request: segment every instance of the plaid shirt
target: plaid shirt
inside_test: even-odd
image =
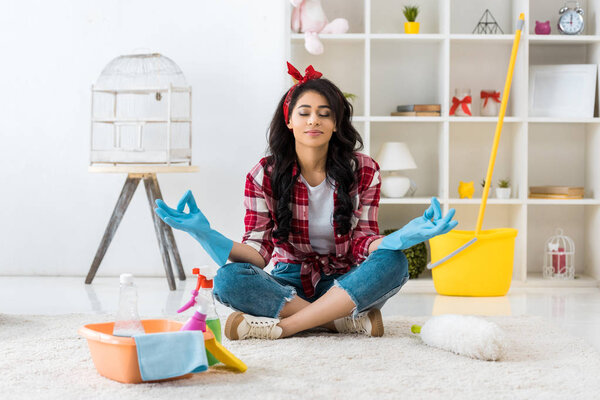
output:
[[[291,204],[293,216],[288,240],[283,243],[276,243],[271,232],[278,227],[275,217],[277,200],[273,198],[271,183],[272,166],[267,167],[267,158],[263,158],[247,175],[245,187],[245,232],[242,242],[256,249],[268,264],[272,257],[275,264],[280,262],[301,264],[301,280],[306,297],[312,297],[323,272],[326,275],[345,273],[354,265],[359,264],[367,258],[370,243],[381,237],[377,222],[381,183],[378,164],[369,156],[359,153],[355,153],[359,164],[356,170],[357,183],[350,194],[353,204],[353,213],[351,219],[351,230],[346,234],[338,233],[339,225],[334,221],[335,254],[319,255],[312,249],[309,236],[309,211],[308,190],[299,176],[294,184]],[[334,194],[334,207],[337,207],[337,182]],[[294,177],[299,171],[296,162],[292,172]]]

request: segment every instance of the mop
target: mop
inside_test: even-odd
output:
[[[448,314],[430,318],[423,326],[413,325],[410,331],[420,334],[421,338],[427,345],[477,359],[492,361],[499,360],[503,353],[504,335],[502,331],[496,324],[474,316],[452,315]],[[524,14],[520,14],[513,44],[499,115],[482,198],[475,233],[475,237],[445,257],[427,266],[430,269],[434,268],[466,249],[476,242],[481,230],[497,152],[513,74],[521,31],[524,24]]]
[[[485,182],[475,233],[475,237],[463,245],[446,256],[435,262],[427,265],[427,269],[433,269],[463,251],[476,242],[481,230],[494,168],[499,143],[510,90],[517,53],[520,40],[521,30],[524,24],[524,14],[521,13],[518,20],[508,69],[499,114],[498,121],[496,127],[494,139],[487,172]]]

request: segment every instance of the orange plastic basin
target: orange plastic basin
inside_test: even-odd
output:
[[[87,339],[92,359],[97,370],[101,375],[113,380],[124,383],[140,383],[144,382],[140,376],[136,345],[134,338],[113,336],[114,321],[105,323],[89,324],[79,328],[78,333]],[[179,331],[183,323],[170,320],[157,319],[153,320],[141,320],[146,333],[154,333]],[[204,334],[204,341],[215,338],[213,333],[208,329]],[[168,379],[166,380],[179,379],[193,375],[187,374],[182,376]]]

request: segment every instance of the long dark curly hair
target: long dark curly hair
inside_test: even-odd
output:
[[[347,234],[351,228],[352,202],[349,194],[356,183],[357,179],[355,173],[358,162],[353,152],[363,149],[363,143],[359,133],[350,122],[353,111],[353,107],[344,96],[340,89],[329,80],[322,78],[311,80],[297,87],[293,92],[289,106],[290,115],[300,95],[308,91],[317,92],[326,98],[332,111],[336,126],[336,130],[333,134],[329,143],[326,164],[326,173],[327,179],[332,179],[338,184],[337,203],[334,212],[333,219],[339,225],[338,233]],[[268,131],[268,164],[273,166],[271,177],[271,184],[274,198],[277,199],[276,214],[277,228],[273,232],[273,236],[279,243],[287,241],[291,229],[292,213],[290,204],[293,187],[298,175],[292,176],[293,163],[298,160],[295,149],[295,138],[286,124],[283,109],[286,93],[282,97],[275,112]]]

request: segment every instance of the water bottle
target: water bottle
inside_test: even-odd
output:
[[[206,313],[206,326],[211,329],[217,341],[221,344],[222,337],[221,324],[220,319],[216,311],[216,307],[213,292],[213,280],[216,274],[216,268],[209,266],[204,266],[200,268],[200,274],[205,277],[199,290],[199,295],[206,299],[205,303],[207,306]],[[209,366],[220,362],[208,351],[207,355]]]
[[[133,281],[133,275],[129,273],[120,274],[120,285],[119,308],[115,320],[113,335],[116,336],[129,337],[146,333],[145,332],[138,313],[137,304],[137,289]]]

